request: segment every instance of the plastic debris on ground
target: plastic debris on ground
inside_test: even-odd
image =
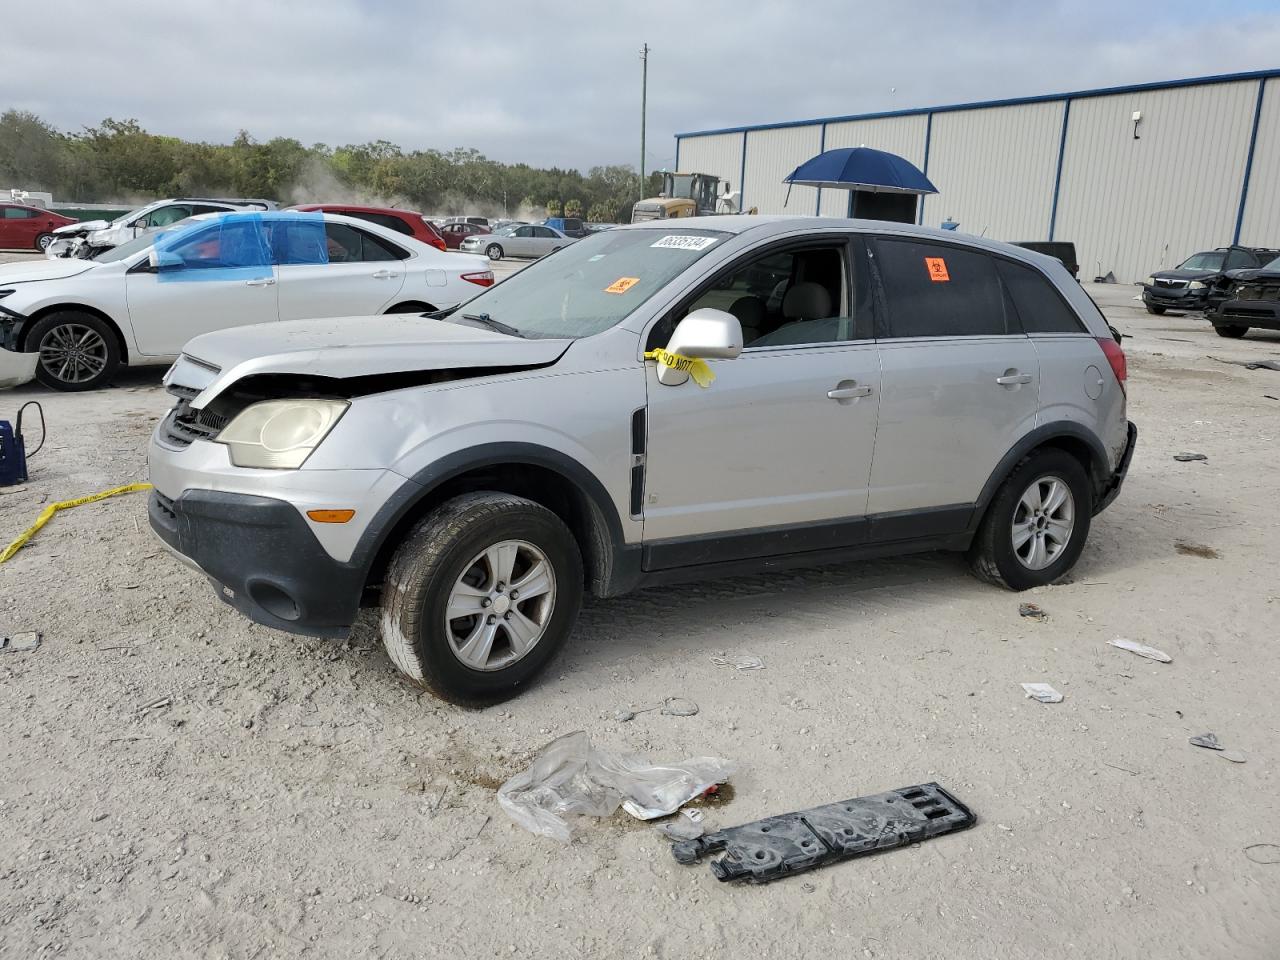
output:
[[[1149,659],[1165,663],[1172,663],[1172,657],[1162,651],[1150,646],[1118,637],[1107,641],[1109,645],[1138,655]]]
[[[1024,603],[1019,605],[1019,614],[1020,616],[1037,620],[1043,620],[1047,619],[1048,615],[1041,607],[1033,603]]]
[[[1248,845],[1243,848],[1246,857],[1253,862],[1261,864],[1280,864],[1280,845],[1268,843],[1257,843]]]
[[[709,865],[717,880],[764,883],[854,857],[918,842],[972,826],[977,820],[970,810],[936,783],[928,783],[772,817],[716,831],[699,838],[673,844],[673,857],[682,864],[692,864],[702,856],[724,850],[726,854]]]
[[[1021,683],[1027,697],[1048,704],[1063,702],[1063,695],[1048,684],[1042,683]]]
[[[42,639],[42,634],[35,632],[23,632],[5,636],[0,636],[0,652],[8,653],[27,652],[34,651],[40,646]]]
[[[716,784],[726,782],[736,769],[731,761],[713,757],[694,757],[678,763],[652,764],[637,756],[595,748],[586,732],[576,731],[554,740],[545,747],[530,767],[509,779],[498,790],[498,803],[515,822],[533,833],[567,843],[574,834],[570,817],[585,816],[600,818],[612,816],[620,806],[636,819],[649,820],[669,815]]]
[[[1243,763],[1247,762],[1247,758],[1245,754],[1239,751],[1231,750],[1223,750],[1218,755],[1224,759],[1228,760],[1234,763]]]
[[[705,830],[704,818],[700,811],[694,810],[684,810],[670,820],[659,824],[657,829],[670,839],[678,841],[696,839],[702,836]]]
[[[1265,369],[1275,371],[1280,371],[1280,361],[1270,360],[1257,360],[1253,361],[1231,360],[1210,356],[1209,359],[1214,360],[1221,363],[1241,366],[1248,370]]]
[[[1213,750],[1219,751],[1224,749],[1214,733],[1210,732],[1202,735],[1193,736],[1189,738],[1189,743],[1193,745]]]
[[[740,671],[757,670],[764,669],[764,663],[758,656],[748,655],[727,655],[711,657],[711,662],[717,665],[730,666]]]
[[[1174,455],[1173,460],[1181,462],[1207,461],[1207,456],[1201,453],[1181,453]]]
[[[662,715],[678,717],[688,717],[697,715],[700,709],[694,701],[680,697],[669,697],[661,704],[656,706],[643,708],[636,710],[620,710],[615,712],[614,718],[619,722],[629,722],[641,714],[659,710]]]

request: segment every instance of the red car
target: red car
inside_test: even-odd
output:
[[[317,211],[337,214],[368,221],[412,237],[443,251],[447,249],[445,240],[435,226],[421,214],[414,211],[392,208],[384,208],[339,204],[322,203],[297,205],[289,209],[307,212]]]
[[[52,232],[55,228],[77,222],[74,218],[69,218],[45,209],[12,203],[0,203],[0,249],[32,249],[44,251],[54,238]]]
[[[441,229],[446,244],[449,249],[458,249],[463,241],[471,236],[479,234],[488,234],[492,231],[482,226],[467,222],[448,222]]]

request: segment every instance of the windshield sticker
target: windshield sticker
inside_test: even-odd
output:
[[[630,277],[620,277],[604,289],[604,292],[612,294],[620,294],[624,293],[640,282],[640,278]]]
[[[945,259],[940,257],[925,257],[924,261],[932,282],[949,282],[950,278]]]
[[[694,251],[702,251],[717,242],[717,238],[700,236],[684,235],[667,235],[650,245],[654,248],[670,248]]]

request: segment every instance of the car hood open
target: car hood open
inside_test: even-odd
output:
[[[200,336],[186,344],[184,355],[218,371],[207,384],[190,384],[202,390],[201,406],[231,383],[256,374],[281,374],[346,379],[392,374],[472,368],[521,368],[541,366],[555,362],[573,342],[569,339],[524,339],[465,324],[407,314],[290,321],[232,328]]]
[[[0,264],[0,290],[12,284],[36,281],[65,279],[78,275],[99,265],[93,261],[73,258],[53,258]]]

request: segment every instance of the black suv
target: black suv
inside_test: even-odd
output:
[[[1280,255],[1280,250],[1246,247],[1233,245],[1196,253],[1173,269],[1155,272],[1144,281],[1142,298],[1150,314],[1163,314],[1167,309],[1199,311],[1209,306],[1209,293],[1230,270],[1260,268]]]
[[[1209,290],[1209,303],[1204,313],[1220,336],[1235,338],[1243,337],[1251,327],[1280,331],[1280,256],[1260,268],[1230,270]]]

